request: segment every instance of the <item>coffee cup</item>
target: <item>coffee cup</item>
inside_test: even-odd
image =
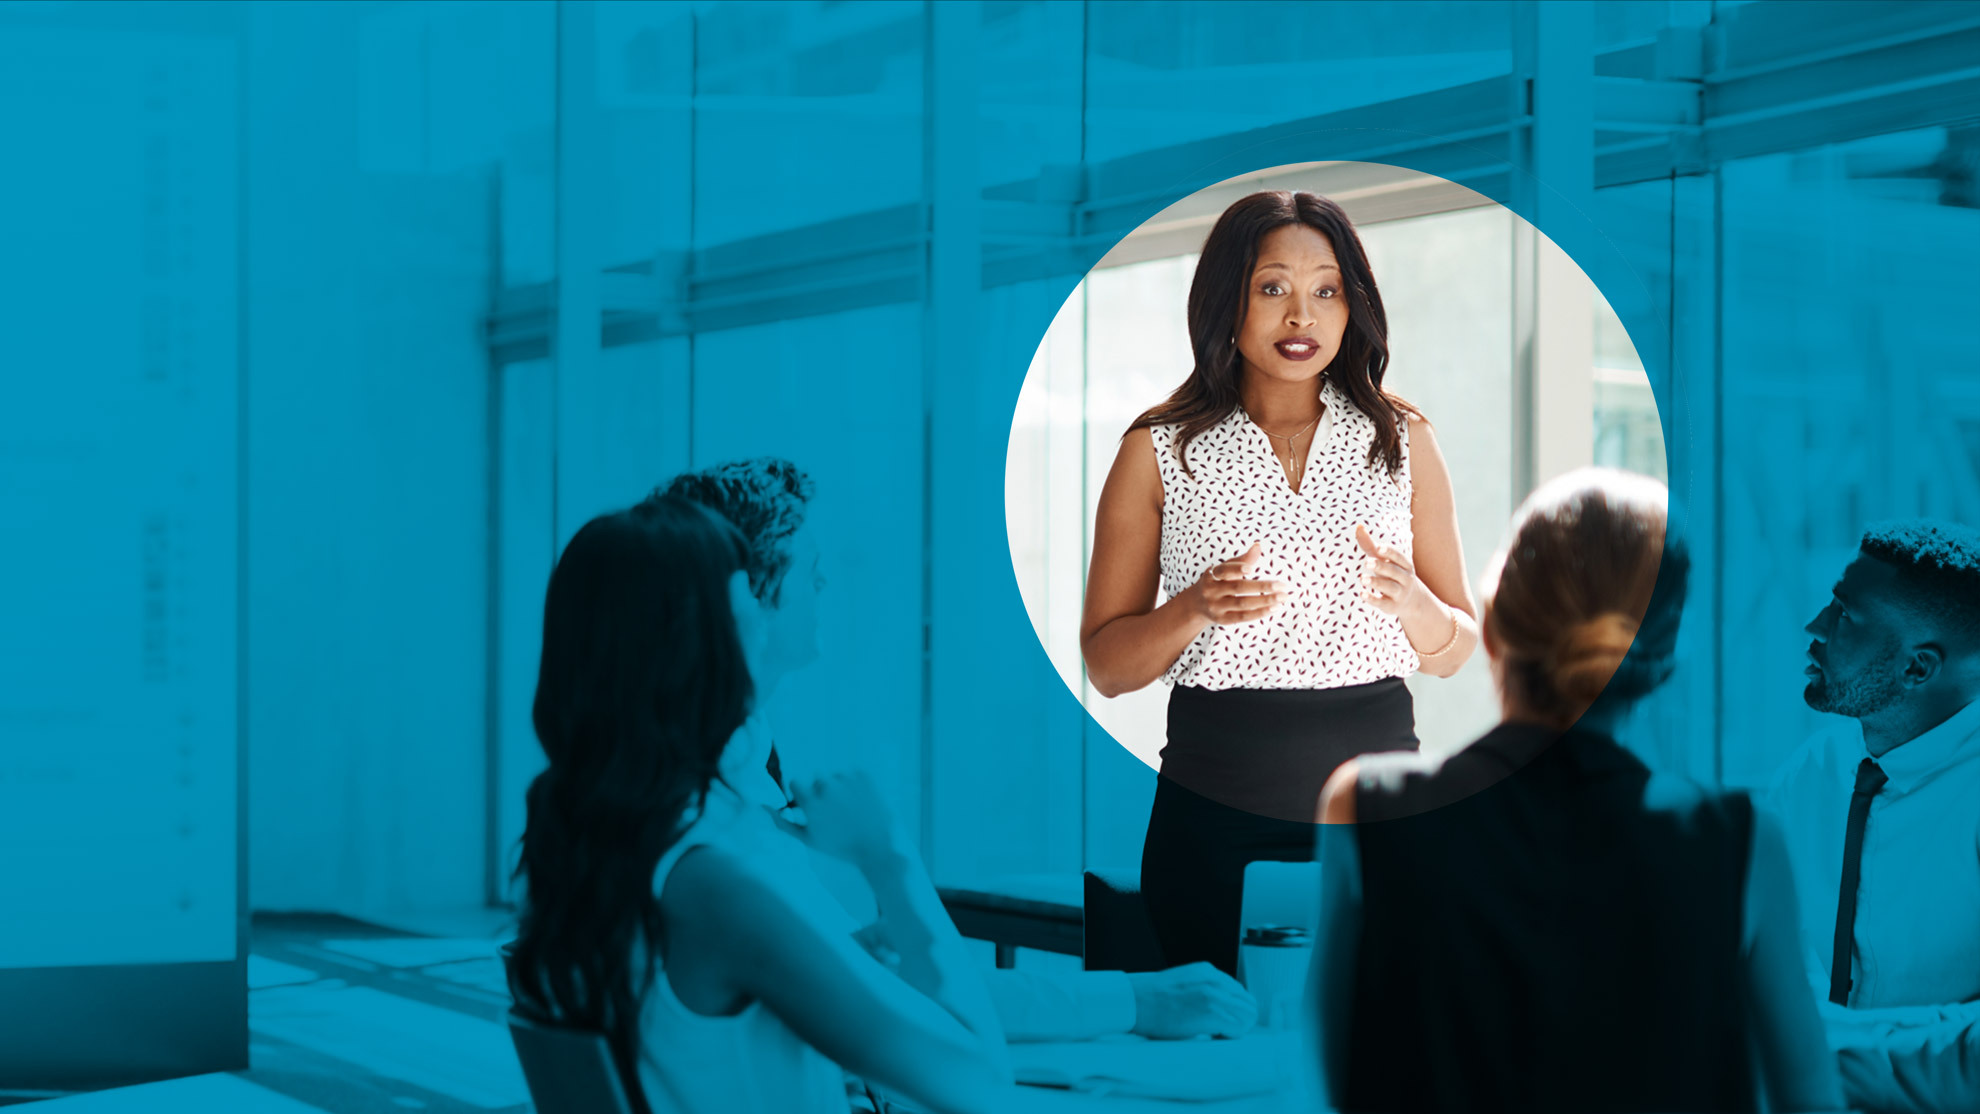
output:
[[[1241,941],[1240,956],[1243,982],[1258,1004],[1258,1026],[1269,1029],[1291,1028],[1295,1025],[1303,996],[1312,948],[1311,936],[1305,928],[1279,925],[1260,925],[1246,928]]]

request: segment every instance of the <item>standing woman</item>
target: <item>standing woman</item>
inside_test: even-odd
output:
[[[1194,366],[1182,386],[1130,426],[1100,498],[1082,628],[1082,651],[1094,688],[1110,698],[1162,679],[1173,686],[1161,773],[1144,846],[1141,885],[1168,964],[1205,960],[1235,970],[1242,877],[1248,861],[1311,859],[1315,802],[1335,767],[1358,754],[1417,748],[1407,675],[1420,669],[1442,677],[1457,672],[1478,642],[1448,472],[1428,421],[1382,386],[1388,359],[1387,317],[1356,230],[1337,204],[1308,192],[1259,192],[1237,201],[1220,217],[1203,246],[1187,304]]]

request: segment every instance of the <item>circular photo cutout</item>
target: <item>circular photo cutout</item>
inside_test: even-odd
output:
[[[1480,193],[1406,168],[1368,163],[1313,163],[1266,168],[1179,199],[1118,242],[1070,295],[1034,354],[1013,419],[1006,464],[1007,530],[1015,574],[1032,624],[1058,673],[1095,721],[1141,761],[1204,795],[1260,813],[1310,820],[1319,785],[1345,757],[1400,748],[1451,754],[1499,722],[1499,700],[1480,640],[1481,582],[1520,502],[1552,478],[1592,465],[1665,480],[1663,429],[1644,365],[1610,304],[1577,265],[1532,226]]]

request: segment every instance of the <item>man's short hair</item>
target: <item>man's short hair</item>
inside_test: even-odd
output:
[[[1937,629],[1960,640],[1963,649],[1980,648],[1980,532],[1955,524],[1923,519],[1881,523],[1866,530],[1860,542],[1861,551],[1896,568],[1904,605],[1932,622]]]
[[[793,560],[789,541],[804,523],[806,507],[816,489],[809,475],[786,459],[761,457],[683,473],[652,493],[650,499],[671,495],[686,497],[722,515],[741,532],[750,550],[745,567],[753,593],[766,604],[777,606],[783,580]]]

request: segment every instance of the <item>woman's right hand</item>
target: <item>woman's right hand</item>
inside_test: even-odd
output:
[[[862,772],[848,772],[792,781],[791,788],[795,803],[805,816],[801,837],[815,849],[864,869],[904,854],[908,846],[900,837],[890,809],[870,777]]]
[[[1200,615],[1215,625],[1235,625],[1255,621],[1271,613],[1281,601],[1281,585],[1276,581],[1250,579],[1250,572],[1262,557],[1262,544],[1255,542],[1239,556],[1214,565],[1204,573],[1192,587]]]

